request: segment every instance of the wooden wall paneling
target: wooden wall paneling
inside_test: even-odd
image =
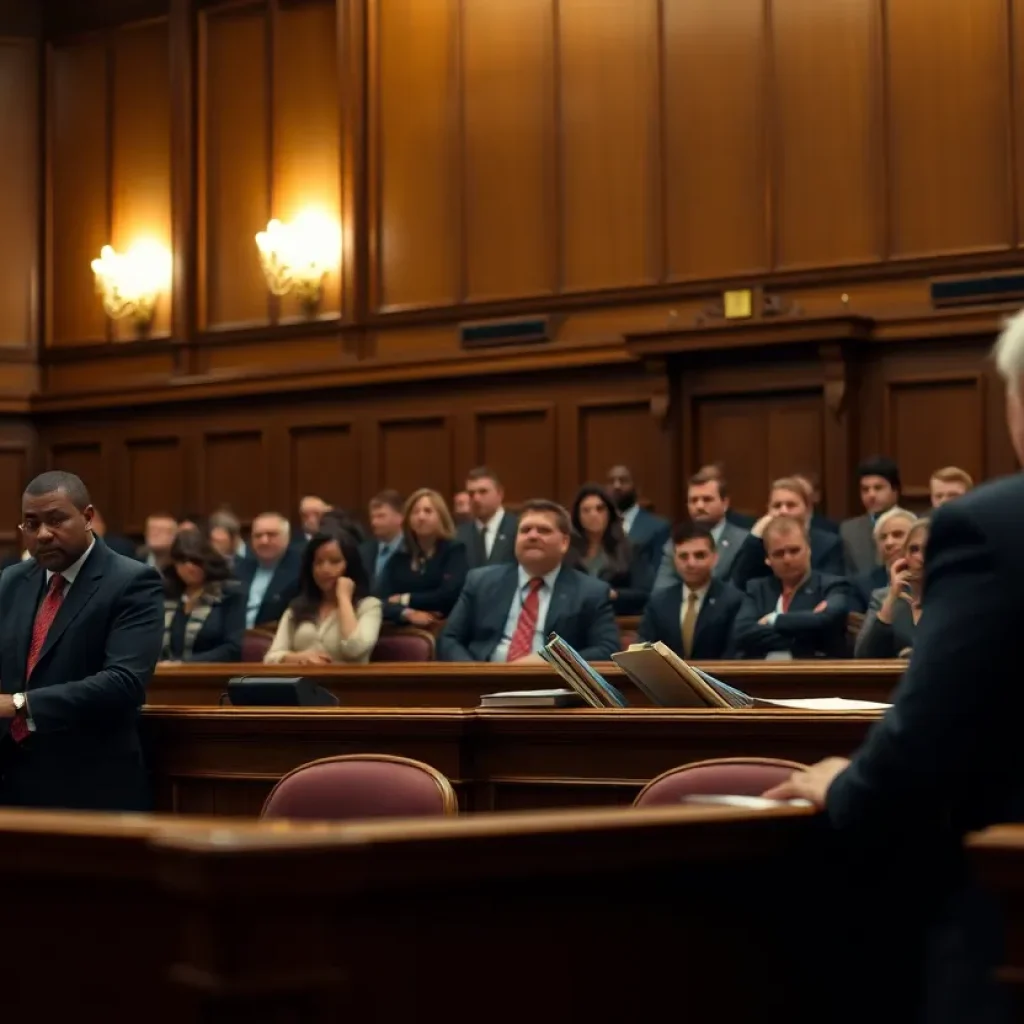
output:
[[[1011,85],[1012,138],[1013,146],[1012,152],[1014,176],[1013,186],[1015,220],[1014,227],[1014,238],[1018,247],[1024,245],[1024,134],[1018,121],[1024,108],[1024,5],[1010,0],[1010,18],[1009,31],[1010,61],[1013,75]]]
[[[35,350],[38,331],[38,303],[40,287],[39,260],[40,102],[39,43],[33,38],[4,38],[0,35],[0,122],[2,126],[4,161],[0,177],[0,224],[4,224],[4,244],[0,251],[0,278],[5,283],[0,290],[0,346]]]
[[[377,438],[376,489],[392,488],[407,496],[421,486],[436,489],[449,503],[458,477],[454,464],[453,424],[447,415],[439,413],[416,413],[411,412],[402,418],[391,413],[377,420],[376,427]]]
[[[508,503],[515,504],[533,498],[556,498],[560,489],[556,407],[554,401],[539,404],[504,405],[477,411],[475,415],[475,463],[489,466],[500,476]]]
[[[51,46],[48,51],[48,177],[49,183],[47,249],[47,340],[51,345],[107,341],[109,322],[96,295],[91,262],[110,239],[109,165],[111,133],[108,82],[109,63],[106,37],[90,36],[80,42]]]
[[[203,468],[198,495],[199,507],[205,512],[211,512],[222,505],[228,505],[236,515],[248,521],[263,511],[269,510],[274,503],[271,494],[271,476],[274,468],[270,456],[269,427],[245,426],[241,422],[202,431]],[[291,508],[276,509],[283,515],[290,516]]]
[[[171,249],[171,89],[168,21],[162,20],[117,30],[112,37],[112,113],[111,186],[112,206],[111,243],[120,253],[138,242],[151,241]],[[169,289],[159,299],[150,336],[167,336],[170,332],[172,295]],[[135,327],[128,321],[113,322],[114,340],[125,341],[136,337]]]
[[[588,482],[604,483],[612,465],[625,464],[632,470],[641,500],[649,501],[658,514],[672,517],[676,503],[674,499],[677,470],[666,428],[651,412],[650,398],[642,395],[626,397],[610,395],[581,398],[574,409],[578,435],[575,464],[566,464],[562,472],[562,485],[570,489],[568,497],[582,484]]]
[[[161,512],[177,516],[192,510],[183,508],[188,498],[184,486],[184,447],[181,437],[176,435],[143,435],[134,433],[123,441],[119,471],[124,490],[121,496],[121,520],[123,529],[130,534],[142,535],[147,515]]]
[[[1002,249],[1015,244],[1014,189],[1011,183],[1011,105],[1007,0],[928,0],[890,0],[887,5],[889,162],[891,199],[891,255],[895,257],[928,257]]]
[[[307,0],[301,3],[279,4],[273,24],[273,215],[286,222],[305,209],[315,209],[341,222],[341,119],[339,112],[336,12],[334,0]],[[341,315],[341,264],[326,277],[319,316],[334,317]],[[300,303],[294,296],[281,299],[282,320],[305,319]]]
[[[267,16],[263,3],[203,11],[200,16],[200,78],[199,295],[201,326],[208,331],[268,324],[270,302],[253,237],[265,227],[271,215],[270,111]]]
[[[764,273],[769,265],[767,197],[769,193],[766,12],[765,0],[664,0],[663,98],[665,145],[665,223],[669,279],[676,281]]]
[[[458,302],[462,287],[463,235],[459,148],[460,103],[458,54],[459,0],[435,0],[427,5],[417,0],[370,0],[369,34],[370,118],[369,129],[370,205],[374,216],[375,252],[371,307],[383,312],[414,308],[448,306]]]
[[[562,287],[568,292],[651,285],[664,278],[663,244],[664,231],[660,105],[659,100],[659,6],[656,0],[558,0],[559,129],[561,174]]]
[[[553,293],[558,287],[557,254],[557,142],[555,114],[554,0],[463,0],[461,33],[462,91],[466,301],[482,301]]]
[[[1004,382],[995,369],[994,365],[990,361],[983,364],[985,405],[986,459],[983,469],[983,477],[989,479],[1017,472],[1021,468],[1010,437],[1006,418],[1005,387]]]
[[[9,547],[18,546],[19,538],[17,526],[22,521],[21,512],[22,494],[31,477],[31,468],[33,457],[31,446],[24,441],[8,440],[0,434],[0,546]]]
[[[303,495],[317,495],[334,504],[362,515],[368,496],[363,493],[362,482],[361,450],[357,442],[356,424],[351,417],[341,418],[324,416],[310,422],[291,423],[288,428],[290,477],[289,482],[290,513]]]
[[[114,474],[110,470],[104,444],[101,440],[69,440],[52,442],[47,448],[46,468],[74,473],[84,482],[95,505],[102,510],[107,522],[114,526],[115,508],[120,512],[120,506],[114,502]]]
[[[774,113],[772,122],[774,167],[774,267],[781,270],[875,262],[885,257],[884,142],[880,70],[882,66],[880,8],[876,0],[789,0],[772,5],[772,74],[775,90]]]

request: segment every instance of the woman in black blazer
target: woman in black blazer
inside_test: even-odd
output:
[[[576,568],[607,583],[610,587],[613,607],[616,615],[636,615],[643,611],[648,597],[651,583],[643,560],[635,557],[635,553],[625,533],[621,517],[603,488],[595,484],[586,484],[579,491],[573,504],[571,516],[574,533],[571,543],[571,551]]]
[[[240,660],[245,623],[245,592],[232,577],[228,561],[214,549],[206,537],[196,531],[189,530],[178,533],[171,549],[171,563],[165,570],[165,628],[161,664],[208,662],[236,662]]]
[[[383,603],[383,617],[385,622],[426,627],[450,613],[460,595],[468,569],[467,552],[462,542],[454,539],[455,527],[446,503],[438,492],[422,487],[409,496],[403,510],[403,546],[391,555],[376,581],[375,592]]]

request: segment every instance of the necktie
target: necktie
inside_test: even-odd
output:
[[[51,578],[47,592],[35,618],[26,667],[25,680],[29,680],[39,659],[48,633],[62,604],[66,580],[61,574],[54,574]],[[10,735],[17,742],[21,742],[29,732],[23,717],[17,715],[11,722]]]
[[[781,597],[781,609],[782,613],[787,613],[793,598],[795,592],[791,591],[788,593],[783,593]]]
[[[506,661],[512,662],[532,653],[533,639],[537,624],[539,609],[539,591],[544,582],[542,578],[531,578],[528,584],[528,593],[522,605],[517,623],[508,650]]]
[[[689,592],[685,610],[682,621],[682,634],[684,658],[692,657],[694,637],[698,615],[699,594],[693,592]]]
[[[475,540],[474,544],[477,564],[482,566],[487,563],[486,536],[486,526],[477,523],[475,530]]]
[[[389,558],[391,551],[390,546],[379,545],[375,569],[375,575],[380,575]]]

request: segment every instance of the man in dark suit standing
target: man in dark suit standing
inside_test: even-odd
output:
[[[0,803],[8,806],[111,810],[145,810],[148,805],[147,783],[138,733],[138,714],[160,653],[163,637],[163,584],[155,569],[111,551],[92,530],[93,508],[82,480],[70,473],[48,472],[31,481],[23,497],[22,531],[33,559],[5,571],[0,581]]]
[[[867,861],[875,873],[871,881],[896,878],[899,892],[879,895],[873,906],[889,906],[915,928],[889,945],[898,957],[914,1015],[899,1018],[937,1024],[1004,1024],[1014,1019],[1007,993],[994,981],[994,969],[1002,960],[1002,926],[998,912],[973,881],[962,845],[965,834],[998,823],[1024,822],[1024,755],[1017,716],[1020,604],[1017,597],[1024,574],[1024,543],[1019,526],[1024,500],[1024,473],[982,486],[935,511],[927,544],[921,614],[911,660],[889,710],[851,760],[831,757],[765,794],[771,798],[805,798],[823,810],[843,849]],[[1007,420],[1017,458],[1024,464],[1024,313],[1009,322],[995,347],[995,363],[1007,386]],[[885,934],[873,920],[864,924],[872,939]],[[887,952],[872,948],[872,964],[883,962]]]
[[[715,575],[718,558],[714,536],[708,526],[693,521],[676,526],[673,534],[674,570],[682,583],[655,591],[648,600],[638,631],[638,641],[652,643],[661,641],[686,660],[715,660],[732,658],[734,654],[733,635],[734,622],[743,602],[743,594]]]
[[[458,600],[438,641],[439,660],[458,661],[543,663],[538,653],[554,631],[589,661],[607,660],[621,645],[607,584],[562,564],[570,545],[571,524],[567,511],[552,501],[536,500],[523,505],[515,547],[516,563],[471,570]]]
[[[735,622],[735,644],[743,656],[755,658],[774,652],[785,652],[798,659],[821,657],[842,658],[846,653],[845,635],[849,604],[849,587],[845,579],[812,570],[810,546],[804,517],[777,516],[768,523],[763,534],[763,546],[771,572],[769,576],[752,579],[747,583],[745,600]]]
[[[469,495],[472,511],[472,520],[459,524],[455,536],[465,544],[470,569],[514,562],[517,527],[517,518],[503,508],[504,490],[496,474],[486,467],[477,467],[468,474],[466,489]]]
[[[650,579],[654,579],[661,561],[662,550],[669,541],[671,530],[670,522],[640,507],[635,482],[631,471],[626,465],[615,465],[609,470],[607,476],[607,491],[622,517],[624,530],[638,558],[642,560]]]

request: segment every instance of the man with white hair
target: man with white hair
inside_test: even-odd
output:
[[[275,512],[264,512],[254,519],[251,532],[252,556],[239,562],[236,567],[236,575],[246,591],[246,628],[278,622],[291,601],[297,596],[299,584],[301,552],[289,546],[290,528],[287,518]]]
[[[899,980],[912,984],[913,1015],[890,1019],[986,1024],[1012,1020],[1006,994],[992,978],[1001,959],[1002,927],[995,907],[974,883],[961,846],[966,833],[995,824],[1024,821],[1024,750],[1015,713],[1021,683],[1014,669],[1019,660],[1020,582],[1024,575],[1024,539],[1020,527],[1024,498],[1024,474],[1018,473],[980,487],[935,511],[927,547],[922,610],[912,658],[890,709],[851,760],[830,757],[764,794],[776,798],[806,798],[823,810],[843,849],[856,859],[862,875],[887,886],[885,894],[875,893],[875,910],[886,912],[886,920],[863,925],[876,937],[895,946],[892,935],[899,935]],[[1018,459],[1024,464],[1024,312],[1008,322],[994,349],[996,366],[1005,383],[1008,428]],[[914,929],[887,930],[897,915]],[[887,951],[874,948],[875,963],[884,962]]]

